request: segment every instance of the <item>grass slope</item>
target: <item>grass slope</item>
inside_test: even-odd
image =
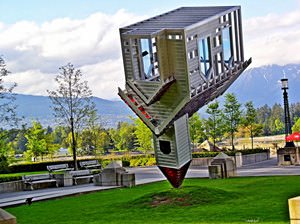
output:
[[[129,189],[122,188],[60,199],[35,203],[30,206],[22,206],[6,209],[11,213],[17,217],[18,224],[33,224],[37,223],[41,224],[54,223],[58,224],[65,223],[77,224],[82,223],[88,224],[105,223],[156,223],[164,223],[168,224],[173,223],[289,223],[288,208],[287,199],[300,195],[300,176],[286,176],[284,177],[261,177],[239,178],[212,180],[206,179],[186,179],[181,189],[172,189],[167,182],[162,182],[139,186]]]

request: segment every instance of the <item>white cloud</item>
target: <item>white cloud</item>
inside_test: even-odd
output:
[[[28,71],[13,73],[6,77],[5,76],[5,81],[8,82],[17,82],[18,86],[14,89],[14,92],[19,93],[33,95],[47,95],[47,89],[54,89],[56,88],[56,84],[54,81],[55,74],[50,74],[42,73],[41,71],[37,70],[28,70]]]
[[[95,96],[106,98],[117,98],[117,86],[124,86],[124,78],[123,65],[121,57],[120,45],[119,28],[137,21],[143,18],[128,13],[124,10],[120,10],[112,15],[101,13],[95,13],[84,19],[78,20],[73,20],[69,18],[60,18],[40,24],[36,24],[35,22],[21,21],[11,25],[0,24],[0,51],[7,63],[7,67],[12,73],[9,78],[9,81],[15,81],[19,84],[15,92],[46,95],[46,89],[54,88],[52,81],[55,76],[59,71],[58,68],[70,62],[77,68],[82,69]]]
[[[244,33],[244,37],[245,55],[249,57],[253,57],[253,65],[255,67],[268,64],[277,64],[282,65],[290,63],[300,63],[300,56],[298,52],[300,48],[300,10],[295,11],[284,14],[270,14],[263,17],[257,17],[245,20],[243,25]]]
[[[0,51],[7,63],[7,67],[12,73],[9,79],[18,83],[17,92],[46,95],[46,89],[54,88],[53,77],[59,72],[58,68],[70,62],[77,68],[81,68],[95,96],[111,99],[117,97],[117,86],[124,87],[124,72],[120,49],[119,28],[137,21],[144,19],[121,10],[114,14],[110,15],[99,12],[82,19],[59,18],[40,24],[28,21],[20,21],[11,25],[0,23]],[[270,14],[263,17],[257,17],[245,20],[243,24],[245,53],[246,57],[253,57],[253,66],[259,66],[267,64],[276,64],[299,63],[300,59],[299,51],[300,47],[300,10],[284,14]]]

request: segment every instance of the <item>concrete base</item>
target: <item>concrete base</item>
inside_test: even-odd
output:
[[[9,213],[4,210],[0,208],[0,224],[14,224],[18,223],[16,221],[16,217],[15,217]]]
[[[131,187],[135,186],[135,174],[133,173],[129,173],[125,172],[127,173],[122,173],[121,176],[121,186],[126,187]]]
[[[59,187],[61,187],[72,186],[73,184],[72,174],[71,176],[68,171],[64,173],[60,174],[54,174],[54,178],[55,178]]]
[[[222,169],[221,165],[212,165],[208,167],[209,174],[209,178],[212,179],[217,179],[222,178]]]
[[[288,200],[289,207],[290,221],[291,224],[300,224],[300,196],[298,197],[292,198]]]
[[[300,161],[299,160],[300,156],[299,155],[299,148],[297,147],[284,147],[286,148],[281,148],[277,150],[278,166],[286,166],[295,165],[299,165]]]
[[[102,174],[96,174],[95,176],[94,174],[93,182],[95,186],[102,186]]]

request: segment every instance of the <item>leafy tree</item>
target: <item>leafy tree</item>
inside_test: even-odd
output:
[[[255,122],[257,114],[252,101],[245,103],[246,110],[245,115],[243,119],[243,125],[249,132],[249,133],[251,140],[251,146],[252,150],[253,148],[254,143],[253,142],[254,136],[256,136],[262,132],[262,130],[263,126],[260,124],[258,124]]]
[[[8,131],[6,130],[1,130],[0,133],[0,173],[4,173],[8,171],[9,160],[13,153],[12,154],[12,149],[9,142]]]
[[[138,150],[145,152],[149,152],[154,150],[153,147],[153,143],[152,139],[153,135],[150,129],[138,118],[136,118],[135,120],[134,118],[135,129],[134,134],[135,134],[138,145]]]
[[[197,144],[203,142],[206,138],[205,130],[205,126],[198,113],[194,113],[192,117],[190,117],[189,122],[190,133],[191,141],[193,145],[193,148],[195,148]]]
[[[87,128],[82,131],[81,136],[82,141],[81,143],[81,147],[85,153],[91,155],[95,155],[98,153],[102,153],[109,148],[110,144],[110,137],[107,132],[102,126],[103,122],[98,115],[97,115],[96,112],[92,113],[89,119]]]
[[[292,128],[292,132],[300,132],[300,119],[299,117],[295,123]]]
[[[241,104],[239,103],[238,102],[235,95],[231,93],[229,93],[225,95],[225,100],[223,114],[224,123],[225,127],[225,131],[229,134],[231,138],[231,142],[232,150],[234,150],[234,139],[235,133],[238,129],[238,127],[241,121]]]
[[[120,122],[117,129],[111,129],[109,133],[110,133],[114,146],[117,150],[130,150],[134,148],[136,140],[135,131],[135,126],[134,124],[130,124],[126,122]]]
[[[76,149],[77,147],[77,139],[79,131],[88,124],[89,117],[95,112],[95,105],[92,101],[92,92],[89,88],[86,81],[81,81],[82,76],[82,72],[78,69],[76,70],[73,65],[69,63],[67,65],[60,68],[60,73],[56,76],[55,80],[58,85],[58,89],[52,91],[48,90],[48,93],[53,105],[52,107],[54,115],[61,124],[63,124],[69,128],[71,135],[71,142],[74,165],[75,170],[78,170],[77,163]]]
[[[9,75],[10,72],[6,69],[6,65],[4,60],[1,56],[0,59],[0,124],[5,125],[7,124],[12,125],[16,125],[19,120],[16,115],[16,106],[14,103],[15,99],[15,95],[12,93],[14,88],[18,85],[15,83],[10,84],[4,83],[4,81],[5,77]]]
[[[298,119],[299,117],[300,119],[300,102],[296,102],[298,103],[292,103],[290,106],[290,110],[291,120],[292,122],[296,122]]]
[[[62,126],[56,126],[54,130],[51,134],[53,137],[53,143],[56,144],[60,145],[62,147],[67,147],[66,140],[68,135],[68,131],[67,128],[66,128]]]
[[[47,143],[45,139],[45,130],[39,122],[33,121],[33,124],[31,128],[30,127],[25,135],[25,136],[28,142],[26,143],[27,151],[28,151],[27,154],[34,155],[32,156],[36,159],[38,156],[46,154]]]
[[[224,127],[222,119],[222,112],[220,108],[219,110],[219,103],[216,101],[210,104],[209,104],[207,109],[206,112],[209,116],[207,120],[206,121],[206,130],[207,136],[211,138],[213,142],[214,150],[216,147],[216,141],[220,140],[221,139],[224,132]]]
[[[280,134],[284,133],[284,124],[281,120],[277,118],[276,120],[275,118],[274,125],[275,126],[274,129],[275,129],[273,133],[276,134]]]

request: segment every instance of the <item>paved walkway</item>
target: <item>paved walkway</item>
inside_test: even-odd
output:
[[[114,186],[105,187],[101,186],[95,186],[92,184],[86,184],[77,186],[54,188],[50,188],[38,190],[7,193],[0,194],[0,207],[5,207],[17,205],[21,204],[25,204],[26,198],[32,198],[32,202],[37,201],[50,199],[74,195],[91,192],[99,191],[109,189],[118,188]],[[237,173],[238,176],[261,176],[284,175],[300,175],[300,166],[282,167],[278,167],[276,158],[273,158],[270,160],[238,168]],[[127,170],[136,173],[136,183],[137,185],[164,180],[166,179],[161,173],[157,167],[147,167],[143,168],[128,168]],[[208,169],[204,167],[190,167],[187,174],[187,178],[208,178]]]

